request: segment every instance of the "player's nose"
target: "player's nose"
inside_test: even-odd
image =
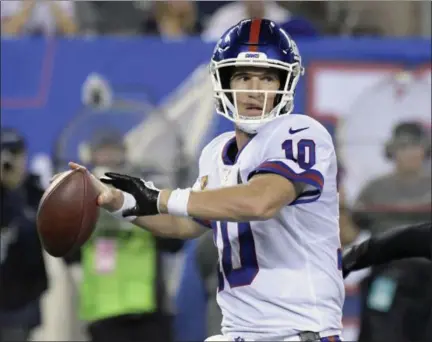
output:
[[[252,90],[259,90],[260,88],[260,78],[258,77],[251,77],[251,78],[249,82],[249,89]]]

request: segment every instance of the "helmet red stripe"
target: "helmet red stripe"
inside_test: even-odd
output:
[[[249,47],[249,51],[255,52],[258,51],[258,46],[252,44],[258,44],[259,42],[259,38],[261,27],[261,19],[253,19],[251,24],[249,38],[249,42],[247,43],[251,44]]]

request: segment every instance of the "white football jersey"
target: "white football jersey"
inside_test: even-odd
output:
[[[199,161],[199,178],[193,189],[212,189],[246,183],[256,173],[275,173],[292,181],[305,183],[306,187],[293,203],[285,207],[273,218],[266,221],[244,222],[211,222],[216,245],[219,251],[220,277],[217,298],[223,314],[222,333],[233,338],[239,337],[256,340],[273,340],[294,335],[302,331],[328,332],[327,336],[340,334],[344,293],[339,232],[339,206],[336,180],[337,162],[332,138],[325,128],[314,119],[305,115],[290,114],[282,116],[266,124],[237,155],[234,161],[227,154],[235,141],[235,132],[224,133],[217,137],[204,148]]]

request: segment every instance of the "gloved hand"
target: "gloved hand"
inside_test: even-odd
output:
[[[351,248],[343,252],[342,266],[343,278],[345,279],[351,272],[351,268],[350,268],[355,260],[355,258],[353,261],[353,254],[354,256],[353,249],[354,248]]]
[[[139,178],[117,173],[107,172],[109,173],[105,173],[105,177],[100,178],[100,181],[132,195],[136,201],[136,205],[132,208],[125,209],[122,213],[123,217],[132,216],[147,216],[159,214],[158,203],[158,198],[160,193],[160,189],[156,188],[152,182],[147,182]]]
[[[346,278],[351,272],[359,269],[358,265],[359,259],[361,259],[367,251],[368,251],[371,239],[369,239],[344,251],[342,261],[343,265],[342,269],[343,273],[343,277]]]

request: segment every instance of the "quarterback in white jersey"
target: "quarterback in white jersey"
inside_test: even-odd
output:
[[[263,339],[277,339],[294,335],[303,330],[325,332],[329,335],[338,335],[341,327],[341,309],[344,298],[344,287],[341,279],[340,260],[340,245],[338,225],[338,208],[336,179],[337,165],[331,136],[323,126],[309,116],[292,114],[280,117],[268,123],[237,153],[235,131],[220,135],[204,148],[199,162],[200,178],[195,186],[198,191],[204,184],[208,190],[248,183],[251,178],[260,174],[272,174],[280,176],[294,183],[303,184],[296,198],[277,212],[264,213],[265,220],[240,222],[212,221],[211,226],[219,253],[220,267],[218,302],[223,314],[223,333],[233,337],[239,336],[256,340]]]
[[[150,182],[123,174],[109,173],[99,180],[92,178],[100,193],[98,204],[120,219],[126,219],[158,235],[180,238],[195,238],[212,228],[219,255],[219,277],[218,302],[223,312],[222,335],[210,337],[208,341],[273,340],[339,342],[344,289],[342,276],[338,219],[338,195],[336,182],[337,164],[332,138],[322,125],[308,116],[292,114],[295,88],[303,70],[297,46],[287,33],[273,22],[265,19],[251,19],[242,21],[227,31],[217,44],[212,57],[211,68],[217,112],[235,123],[235,131],[220,135],[204,148],[199,163],[199,177],[193,188],[170,190],[157,188]],[[71,162],[72,169],[82,167]]]

